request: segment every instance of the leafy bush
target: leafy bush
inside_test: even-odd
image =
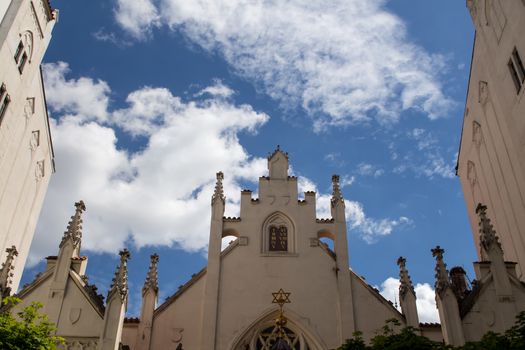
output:
[[[512,327],[503,334],[498,334],[493,332],[489,332],[483,336],[481,340],[476,342],[468,342],[464,346],[456,347],[433,341],[416,333],[414,328],[410,327],[406,327],[397,332],[394,330],[400,326],[399,321],[395,319],[387,320],[385,325],[382,329],[382,333],[377,335],[371,339],[370,346],[365,343],[360,332],[354,333],[353,339],[348,339],[338,350],[521,350],[525,349],[525,310],[517,315],[517,320],[514,326]]]
[[[17,313],[18,318],[13,316],[10,312],[10,309],[22,300],[14,297],[7,297],[2,301],[3,307],[0,313],[0,349],[25,350],[56,350],[57,346],[64,343],[64,339],[54,335],[56,329],[53,324],[49,321],[46,315],[40,315],[39,310],[44,306],[40,303],[34,302]]]

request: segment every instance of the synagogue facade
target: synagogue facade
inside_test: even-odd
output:
[[[514,324],[516,314],[525,309],[525,285],[517,278],[516,263],[505,261],[502,246],[488,216],[488,208],[480,204],[477,209],[479,232],[483,259],[475,263],[475,281],[470,285],[462,267],[447,269],[443,249],[438,246],[431,251],[436,260],[436,302],[441,324],[423,324],[419,322],[415,291],[407,269],[407,260],[401,256],[398,260],[400,281],[399,298],[401,312],[384,298],[350,267],[344,202],[337,176],[332,177],[331,218],[316,218],[316,193],[304,192],[304,200],[298,197],[297,178],[288,174],[288,155],[278,148],[268,159],[268,176],[259,177],[258,199],[248,190],[241,191],[240,217],[224,217],[225,201],[222,184],[224,173],[217,173],[216,187],[212,197],[208,264],[161,304],[157,304],[159,285],[157,274],[159,255],[153,254],[142,292],[142,301],[139,318],[125,318],[128,298],[127,273],[128,252],[124,250],[105,301],[86,275],[88,257],[81,255],[83,201],[75,203],[75,212],[65,231],[56,256],[48,256],[46,269],[16,295],[23,301],[12,309],[14,313],[35,300],[44,304],[44,311],[57,326],[57,334],[66,339],[66,349],[85,350],[209,349],[226,350],[262,350],[267,349],[322,350],[335,349],[359,331],[367,341],[376,335],[389,319],[396,319],[403,326],[411,326],[421,335],[453,345],[461,345],[468,341],[478,340],[488,331],[503,332]],[[0,271],[0,283],[6,280],[13,263],[10,252]],[[221,240],[228,236],[236,236],[235,241],[222,251]],[[333,244],[326,244],[321,239],[331,240]]]

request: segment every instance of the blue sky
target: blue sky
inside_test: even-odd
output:
[[[53,0],[53,6],[61,10],[45,60],[44,72],[56,157],[56,170],[49,188],[23,281],[28,283],[42,267],[41,257],[55,254],[76,200],[83,199],[87,207],[84,223],[83,253],[90,256],[88,274],[105,294],[117,263],[118,250],[125,246],[131,250],[129,315],[137,315],[140,305],[140,293],[151,252],[159,253],[160,302],[204,266],[208,239],[209,203],[216,171],[224,171],[228,215],[237,215],[241,188],[257,189],[257,178],[266,173],[266,157],[278,144],[289,153],[293,173],[301,177],[300,190],[317,190],[320,216],[326,216],[332,174],[340,174],[347,203],[348,235],[351,268],[391,299],[398,272],[395,259],[402,255],[424,304],[420,305],[423,320],[436,320],[433,298],[434,262],[429,250],[438,244],[445,248],[448,266],[462,265],[473,279],[471,264],[476,256],[459,181],[453,173],[459,142],[474,31],[463,1],[354,0],[314,1],[228,1],[225,6],[216,1],[152,0],[117,0],[94,2]]]

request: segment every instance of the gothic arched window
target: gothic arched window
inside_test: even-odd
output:
[[[261,228],[261,253],[266,256],[296,256],[296,249],[295,226],[292,220],[286,215],[280,212],[274,212],[267,217]]]
[[[278,226],[272,225],[269,228],[269,233],[268,238],[269,240],[268,245],[269,251],[288,251],[288,230],[286,226],[282,225]]]

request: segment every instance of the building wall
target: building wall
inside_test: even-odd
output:
[[[0,261],[5,260],[5,248],[15,245],[19,253],[15,265],[12,288],[16,291],[20,280],[51,174],[54,170],[52,146],[40,67],[41,62],[51,37],[51,32],[55,23],[46,0],[13,0],[5,13],[0,28],[0,84],[4,84],[11,100],[4,115],[0,122]],[[21,41],[24,41],[24,49],[28,57],[21,73],[14,57]]]
[[[404,325],[406,319],[375,290],[348,268],[346,240],[338,241],[346,237],[346,224],[344,217],[322,220],[316,219],[316,201],[314,192],[305,193],[305,200],[298,200],[297,178],[287,176],[288,160],[284,153],[277,151],[269,160],[270,177],[260,177],[258,199],[252,198],[251,191],[243,191],[241,197],[240,218],[222,218],[220,197],[221,191],[217,189],[212,202],[212,212],[220,214],[218,222],[212,217],[209,259],[207,269],[197,274],[173,296],[154,312],[150,349],[159,349],[171,343],[182,343],[184,348],[193,349],[202,348],[203,341],[215,336],[215,343],[211,342],[205,347],[223,350],[253,348],[257,333],[274,325],[280,309],[273,301],[273,294],[280,289],[290,293],[290,302],[284,305],[284,314],[288,319],[287,326],[310,345],[310,349],[329,349],[338,347],[345,340],[340,337],[349,338],[354,330],[361,331],[365,339],[369,339],[384,326],[387,319],[396,318]],[[287,227],[287,249],[280,251],[270,249],[270,227]],[[124,339],[133,350],[138,329],[131,321],[125,328]],[[220,244],[212,242],[222,237],[234,236],[238,238],[219,254]],[[334,251],[318,240],[322,237],[334,238]],[[215,307],[217,311],[215,320],[211,326],[205,327],[211,316]],[[344,214],[344,208],[338,207],[334,211]],[[340,204],[342,200],[338,197],[333,198]],[[215,325],[215,332],[209,330]],[[215,291],[214,282],[218,283]]]
[[[525,3],[521,1],[491,0],[468,0],[467,5],[471,13],[476,32],[471,68],[457,172],[461,182],[473,233],[479,256],[483,260],[479,246],[478,218],[474,210],[479,202],[486,204],[493,224],[502,244],[506,260],[518,262],[518,277],[524,280],[525,252],[525,90],[524,82],[518,93],[508,66],[513,50],[516,49],[523,63],[525,60]]]
[[[11,2],[11,0],[5,0],[1,2],[0,3],[0,20],[1,22]]]

